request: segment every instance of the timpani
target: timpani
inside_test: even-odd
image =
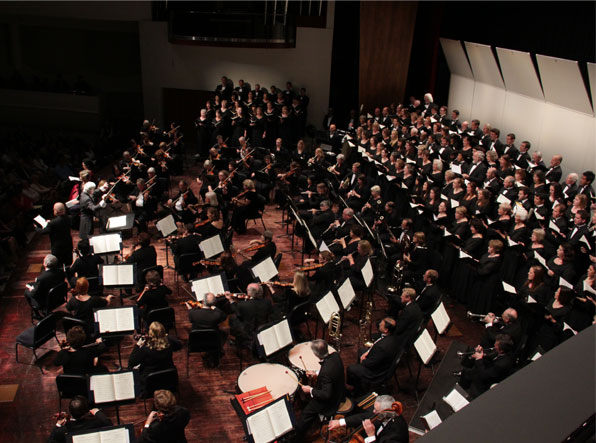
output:
[[[266,386],[274,400],[287,395],[293,396],[298,387],[298,379],[295,373],[287,367],[279,364],[271,363],[259,363],[251,366],[247,368],[239,375],[237,384],[241,392],[246,392]]]
[[[320,359],[316,357],[311,348],[311,341],[298,344],[291,348],[289,352],[288,358],[293,367],[302,370],[317,372],[320,370]],[[336,352],[334,348],[328,345],[328,353],[330,354]]]

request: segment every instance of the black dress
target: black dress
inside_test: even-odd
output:
[[[85,322],[85,331],[87,335],[92,335],[94,332],[94,310],[105,307],[107,305],[107,301],[105,298],[96,296],[91,296],[88,300],[82,301],[73,296],[66,304],[66,309],[76,318]]]

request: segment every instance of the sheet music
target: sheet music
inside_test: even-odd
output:
[[[516,242],[509,237],[508,238],[508,244],[510,247],[515,246],[517,246],[519,243]]]
[[[591,246],[586,237],[584,233],[580,239],[580,242],[584,243],[590,251],[592,249]]]
[[[437,348],[430,335],[426,329],[425,329],[420,336],[415,342],[414,345],[421,359],[425,365],[429,363],[433,356]]]
[[[458,208],[456,207],[460,206],[460,202],[456,200],[452,199],[450,199],[450,203],[451,209]]]
[[[171,214],[166,217],[160,220],[156,224],[156,226],[164,238],[168,236],[177,231],[177,227],[174,218]]]
[[[276,439],[276,437],[271,420],[268,413],[268,408],[266,408],[249,416],[246,421],[249,432],[252,436],[255,443],[268,443]]]
[[[101,443],[101,435],[100,437],[101,432],[96,432],[92,433],[72,436],[72,443]]]
[[[70,209],[72,207],[79,203],[78,199],[75,198],[75,199],[70,200],[65,203],[66,208]]]
[[[196,297],[197,301],[203,302],[206,294],[210,292],[216,295],[225,293],[225,289],[221,275],[217,275],[205,278],[197,280],[191,281],[192,290]]]
[[[370,258],[369,258],[361,270],[362,275],[365,283],[367,287],[369,287],[373,279],[374,275],[371,263]]]
[[[340,312],[340,308],[331,292],[329,292],[315,304],[323,321],[326,325],[330,319],[332,314],[336,312]]]
[[[352,286],[349,278],[347,278],[341,286],[337,290],[339,297],[344,309],[347,309],[351,304],[355,298],[356,294]]]
[[[472,256],[468,254],[462,249],[460,249],[459,258],[473,258]]]
[[[122,400],[135,399],[134,380],[133,371],[117,374],[113,374],[113,380],[114,388],[115,400],[119,401]]]
[[[102,277],[104,286],[123,286],[134,285],[134,265],[130,264],[122,264],[120,265],[108,265],[102,266]]]
[[[427,414],[420,417],[425,420],[430,430],[434,429],[436,427],[442,423],[442,421],[437,411],[436,410],[432,410]]]
[[[278,401],[266,409],[276,437],[282,436],[284,434],[293,429],[293,426],[286,406],[285,401]]]
[[[44,228],[48,225],[48,221],[40,215],[37,215],[33,220],[39,224],[42,228]]]
[[[134,264],[122,264],[115,266],[117,271],[118,285],[134,285]]]
[[[134,312],[133,307],[129,307],[125,308],[118,308],[114,310],[115,312],[116,323],[119,331],[131,331],[135,329]]]
[[[252,267],[252,271],[255,276],[259,278],[261,282],[269,281],[278,275],[278,271],[271,257],[267,257],[267,258],[256,265],[256,266]]]
[[[127,221],[127,216],[125,215],[121,215],[123,216],[110,217],[108,220],[107,225],[107,229],[114,229],[121,228],[125,226]]]
[[[89,240],[90,243],[93,248],[93,252],[97,254],[104,253],[119,252],[121,243],[122,243],[121,236],[118,232],[113,234],[109,234],[91,237]]]
[[[587,280],[584,280],[583,283],[583,291],[588,292],[589,292],[594,295],[596,295],[596,290],[591,287],[588,283]]]
[[[292,343],[293,339],[289,325],[289,323],[287,320],[283,320],[283,321],[275,325],[274,328],[278,341],[279,347],[280,349]]]
[[[130,443],[130,437],[128,429],[124,428],[117,428],[119,429],[114,429],[100,432],[101,443]]]
[[[451,170],[452,171],[457,174],[460,175],[462,174],[462,170],[460,165],[452,164],[450,168]]]
[[[534,252],[534,255],[538,262],[543,266],[548,269],[545,259],[537,252]]]
[[[293,339],[290,330],[288,320],[283,320],[283,321],[268,328],[260,332],[257,337],[260,343],[264,348],[266,356],[268,356],[292,343]]]
[[[200,242],[199,245],[200,250],[202,251],[206,259],[213,257],[223,252],[224,248],[219,235],[217,235]]]
[[[512,294],[517,294],[515,287],[503,281],[502,284],[505,291]]]
[[[81,179],[79,177],[73,176],[68,176],[69,181],[77,182],[81,182]]]
[[[511,203],[511,200],[504,195],[503,194],[499,194],[496,201],[499,203]]]
[[[113,377],[110,373],[105,375],[95,375],[91,376],[91,389],[93,390],[95,403],[103,403],[113,401],[115,398]]]
[[[532,296],[528,295],[527,301],[526,303],[528,304],[537,303],[537,302]]]
[[[450,323],[450,318],[442,301],[435,311],[430,315],[437,330],[438,334],[443,334],[446,330]]]
[[[99,324],[99,332],[102,333],[110,332],[114,332],[118,331],[118,325],[116,316],[113,309],[104,309],[96,311],[95,316],[96,319]]]
[[[559,280],[559,286],[568,287],[566,288],[573,289],[573,285],[567,281],[562,277],[560,277]]]
[[[443,400],[456,412],[457,412],[469,404],[469,401],[464,397],[454,388],[448,395],[443,397]]]
[[[326,251],[330,251],[325,241],[322,241],[318,249],[321,252]]]
[[[539,352],[537,352],[532,356],[531,360],[534,361],[535,361],[541,357],[543,355]]]
[[[563,331],[569,330],[574,334],[572,335],[576,335],[579,333],[572,328],[565,322],[563,324]]]
[[[554,231],[558,233],[560,233],[560,229],[559,228],[553,220],[552,219],[549,223],[549,228]]]

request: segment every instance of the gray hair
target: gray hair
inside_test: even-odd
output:
[[[258,298],[262,298],[263,292],[263,290],[260,284],[256,283],[252,283],[248,285],[247,290],[247,295],[251,297]]]
[[[96,184],[92,182],[86,182],[83,188],[83,192],[89,194],[93,193],[94,192],[96,188]]]
[[[515,216],[520,218],[522,221],[526,221],[528,217],[528,212],[525,208],[519,207],[518,206],[515,212]]]
[[[310,345],[311,349],[315,355],[316,356],[320,359],[324,359],[328,354],[328,345],[326,341],[321,339],[316,339],[312,341]]]
[[[345,156],[342,154],[338,154],[337,157],[338,161],[340,159],[345,160]]]
[[[389,395],[381,395],[376,398],[375,403],[378,405],[377,410],[380,411],[386,411],[388,412],[379,413],[379,417],[383,420],[391,418],[396,416],[396,412],[386,410],[391,410],[392,404],[396,401],[394,397]]]
[[[443,167],[443,163],[440,159],[436,159],[434,160],[433,161],[433,167],[435,167],[438,171],[442,171]]]
[[[572,172],[567,175],[567,178],[571,178],[572,179],[574,183],[578,183],[577,182],[579,178],[578,174]]]
[[[45,256],[43,264],[44,264],[44,267],[51,269],[56,268],[58,265],[58,259],[55,255],[49,254]]]
[[[149,167],[147,170],[148,173],[156,173],[156,171],[154,167]]]

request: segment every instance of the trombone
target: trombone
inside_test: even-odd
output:
[[[480,321],[486,323],[485,320],[486,314],[477,314],[470,312],[472,311],[467,311],[466,315],[468,319]],[[495,317],[494,322],[499,322],[503,319],[500,317]]]

